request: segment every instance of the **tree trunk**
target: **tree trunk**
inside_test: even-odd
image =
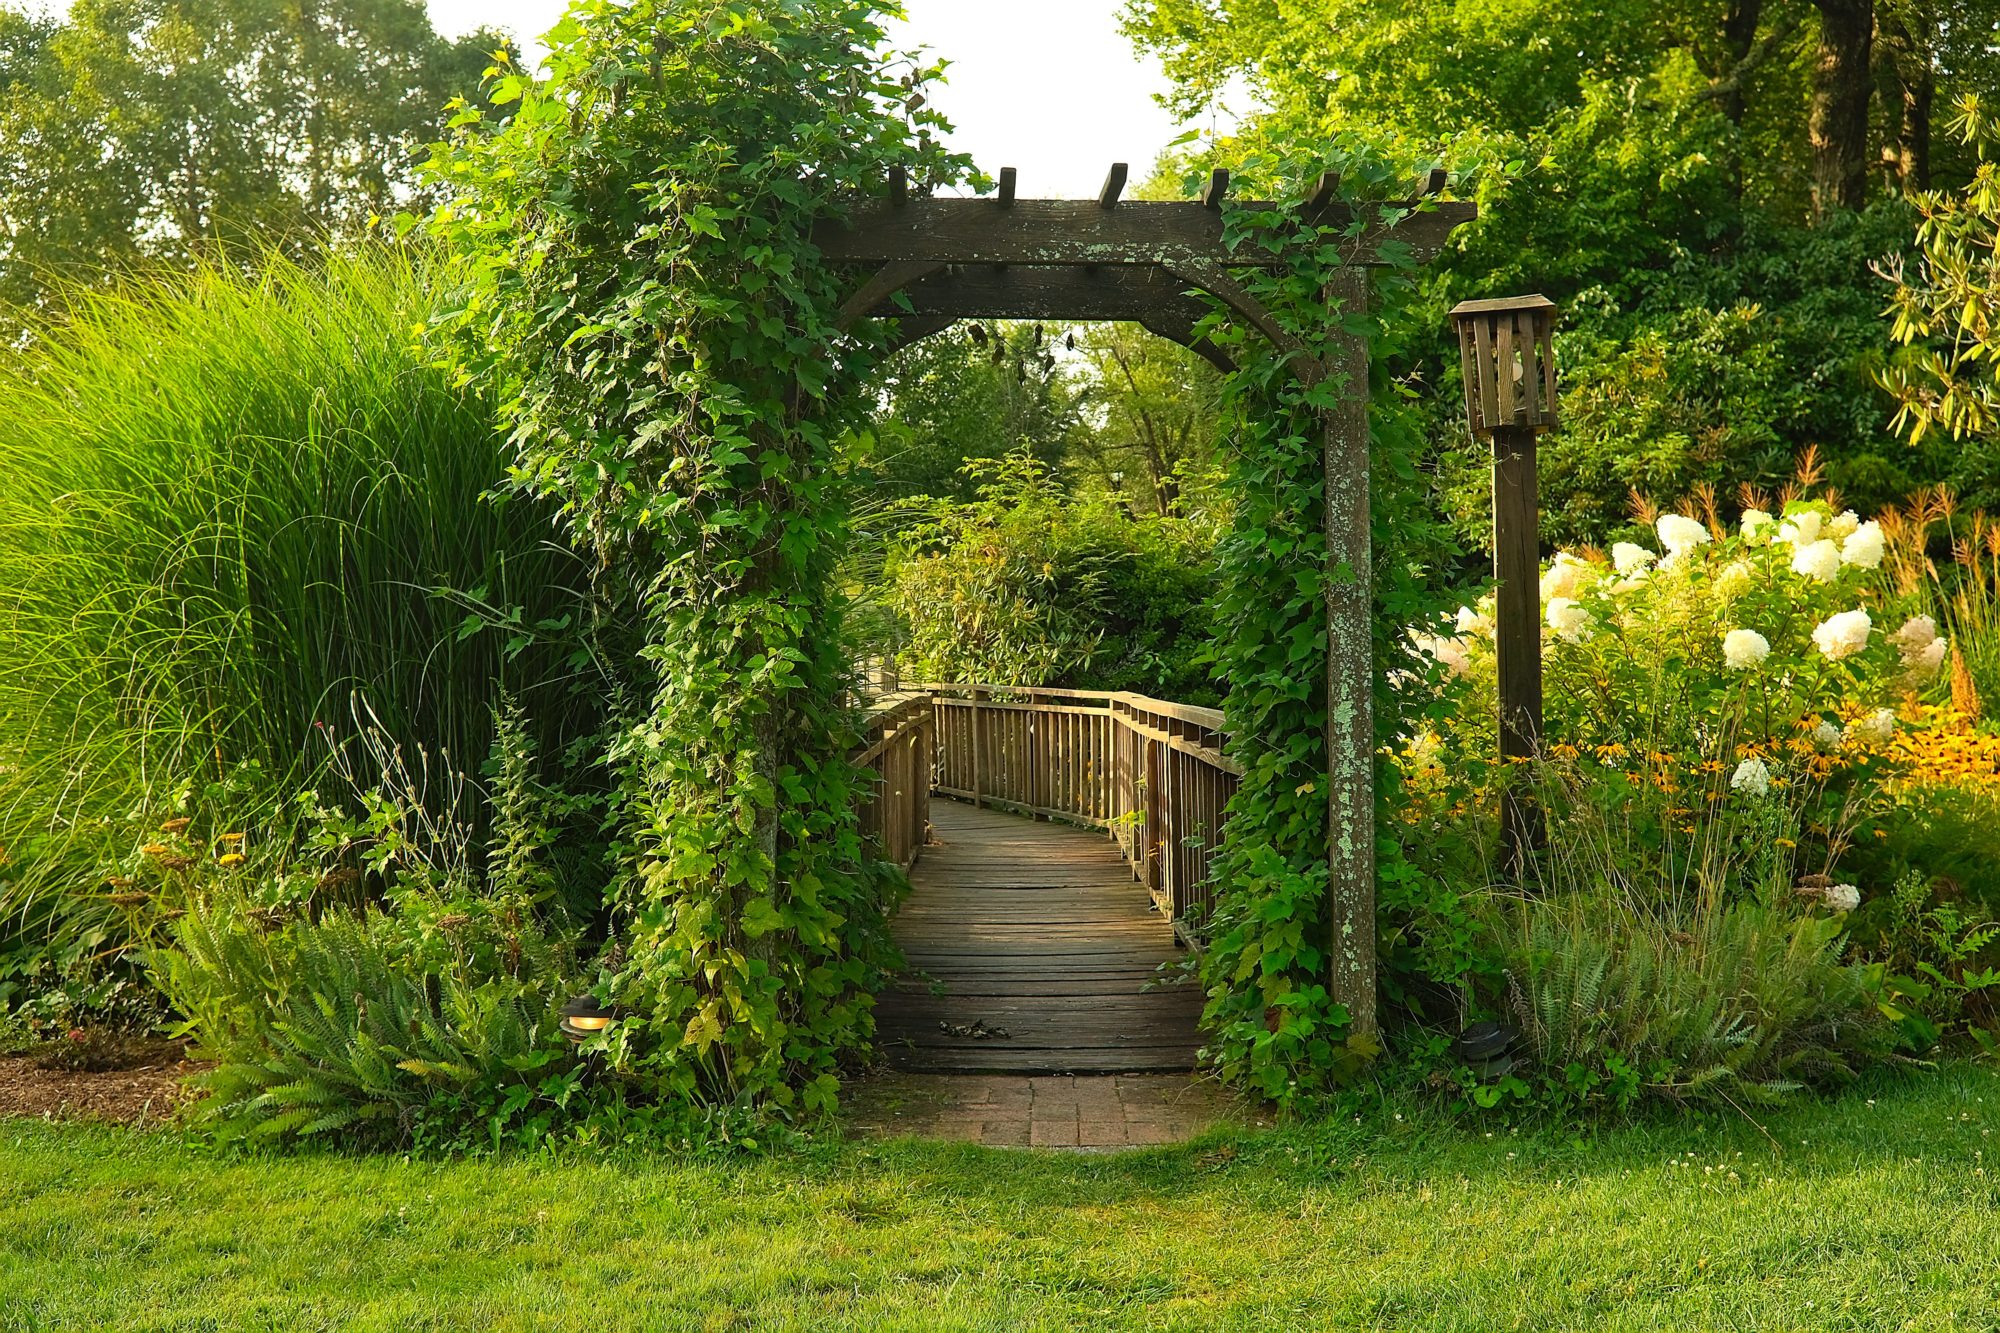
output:
[[[1883,145],[1883,164],[1902,193],[1909,195],[1930,188],[1930,148],[1935,72],[1929,37],[1935,27],[1921,7],[1884,7],[1877,30],[1889,86],[1896,99],[1891,108],[1893,139]]]
[[[1821,16],[1821,32],[1814,66],[1809,135],[1813,154],[1812,209],[1815,220],[1836,211],[1859,209],[1865,203],[1870,99],[1874,88],[1871,64],[1874,29],[1874,0],[1813,0]]]
[[[1729,82],[1721,100],[1724,111],[1732,123],[1740,125],[1747,109],[1741,72],[1752,55],[1763,8],[1763,0],[1729,0],[1723,22],[1723,33],[1729,65],[1723,76]]]

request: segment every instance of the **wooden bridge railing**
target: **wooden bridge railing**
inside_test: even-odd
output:
[[[934,759],[935,710],[930,692],[917,690],[888,695],[870,702],[866,716],[863,745],[852,757],[855,763],[875,771],[872,795],[861,804],[859,814],[863,836],[875,844],[881,855],[907,870],[913,865],[927,839]]]
[[[955,684],[921,686],[935,706],[935,791],[974,802],[1104,828],[1113,837],[1158,906],[1179,927],[1211,905],[1207,874],[1220,839],[1225,806],[1236,788],[1242,770],[1223,755],[1222,715],[1218,710],[1181,705],[1126,693]]]

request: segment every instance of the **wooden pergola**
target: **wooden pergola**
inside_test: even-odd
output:
[[[1323,363],[1279,323],[1230,271],[1283,268],[1285,258],[1259,249],[1234,250],[1226,242],[1221,211],[1230,175],[1216,170],[1199,201],[1125,202],[1128,166],[1118,162],[1095,200],[1017,199],[1015,169],[1002,169],[995,195],[985,198],[914,198],[904,175],[891,175],[887,198],[861,207],[845,225],[827,226],[814,236],[828,260],[867,273],[839,313],[845,327],[867,318],[897,319],[900,342],[913,342],[968,319],[1132,322],[1191,349],[1225,371],[1234,369],[1224,352],[1195,332],[1216,302],[1287,355],[1289,369],[1310,385],[1338,375],[1350,389],[1325,415],[1328,653],[1326,742],[1329,759],[1330,994],[1349,1010],[1357,1034],[1376,1029],[1373,751],[1374,747],[1368,391],[1369,350],[1365,336],[1343,330],[1330,339],[1335,355]],[[1446,174],[1433,170],[1408,198],[1356,204],[1340,200],[1338,178],[1322,177],[1303,208],[1304,221],[1355,234],[1326,294],[1339,310],[1361,310],[1367,300],[1366,268],[1388,263],[1387,246],[1422,263],[1439,254],[1453,230],[1477,215],[1473,204],[1436,200]],[[1277,209],[1275,202],[1243,202],[1240,208]]]

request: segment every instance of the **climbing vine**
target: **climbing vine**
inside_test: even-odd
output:
[[[599,756],[614,779],[607,817],[617,864],[599,992],[625,1016],[600,1041],[612,1066],[670,1103],[742,1111],[830,1105],[840,1058],[872,1037],[872,995],[889,954],[883,919],[895,896],[895,876],[866,857],[853,815],[860,774],[846,759],[854,739],[833,569],[844,536],[846,500],[835,449],[860,412],[880,343],[836,329],[844,282],[821,262],[810,229],[902,168],[919,190],[959,180],[966,165],[944,151],[921,89],[931,70],[878,56],[894,5],[857,0],[583,0],[551,31],[544,75],[499,67],[491,84],[504,124],[463,106],[431,169],[455,195],[433,224],[463,262],[463,300],[453,320],[467,371],[499,383],[517,453],[511,485],[558,500],[571,539],[596,554],[606,620],[642,626],[638,664],[609,666],[622,715]]]
[[[1327,283],[1355,248],[1363,225],[1395,218],[1362,201],[1408,196],[1410,175],[1364,147],[1344,145],[1321,157],[1248,161],[1237,170],[1246,196],[1291,200],[1281,209],[1226,208],[1229,243],[1282,255],[1286,264],[1243,281],[1312,359],[1337,366],[1336,338],[1343,330],[1364,333],[1371,347],[1371,384],[1350,386],[1336,374],[1314,386],[1295,372],[1293,357],[1254,333],[1219,323],[1213,332],[1239,367],[1226,386],[1237,427],[1230,467],[1235,519],[1222,551],[1223,591],[1218,610],[1216,674],[1230,686],[1225,707],[1233,752],[1244,771],[1214,868],[1219,898],[1202,967],[1210,1054],[1223,1073],[1282,1103],[1311,1095],[1355,1074],[1378,1051],[1373,1039],[1351,1033],[1349,1013],[1329,995],[1327,672],[1328,638],[1323,410],[1353,391],[1370,393],[1376,730],[1382,742],[1402,732],[1428,699],[1408,647],[1408,630],[1445,610],[1426,575],[1428,563],[1450,547],[1419,465],[1421,434],[1411,398],[1392,376],[1412,289],[1413,264],[1392,240],[1385,248],[1390,263],[1373,271],[1368,309],[1338,309]],[[1436,891],[1409,864],[1392,834],[1396,773],[1377,761],[1377,914],[1391,940]],[[1307,221],[1300,191],[1331,171],[1357,213],[1351,226]]]
[[[600,620],[641,645],[637,653],[595,650],[617,718],[598,755],[613,862],[598,991],[622,1016],[598,1042],[613,1067],[668,1103],[740,1113],[830,1106],[841,1060],[872,1037],[872,998],[892,957],[884,925],[899,883],[860,843],[840,604],[831,578],[847,526],[839,442],[860,419],[883,344],[835,323],[849,279],[824,265],[811,231],[901,168],[919,191],[968,178],[969,165],[944,151],[921,88],[933,70],[879,56],[892,5],[860,0],[581,0],[552,32],[543,76],[498,67],[491,90],[504,122],[465,105],[430,167],[453,195],[431,224],[461,262],[462,290],[449,324],[463,369],[496,385],[517,454],[510,485],[556,501],[571,540],[597,557]],[[1223,892],[1205,965],[1213,1048],[1223,1069],[1281,1100],[1320,1088],[1372,1055],[1327,993],[1326,575],[1321,411],[1351,386],[1293,376],[1283,354],[1215,321],[1241,368],[1229,387],[1245,423],[1233,464],[1237,507],[1216,651],[1244,777],[1218,868]],[[1419,435],[1388,372],[1408,266],[1378,270],[1369,310],[1330,309],[1325,290],[1357,235],[1307,221],[1293,208],[1226,211],[1231,244],[1270,248],[1286,264],[1247,281],[1308,355],[1330,363],[1336,328],[1365,330],[1374,349],[1376,662],[1396,664],[1409,626],[1432,612],[1421,565],[1436,533],[1415,461]],[[1243,163],[1242,177],[1267,191],[1335,169],[1354,199],[1394,197],[1403,178],[1357,149],[1328,161]],[[1378,680],[1377,726],[1393,735],[1411,704],[1394,670]],[[1385,918],[1412,876],[1388,838],[1378,852]]]

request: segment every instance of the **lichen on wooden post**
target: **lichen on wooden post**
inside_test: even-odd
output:
[[[1348,1011],[1353,1035],[1376,1034],[1375,833],[1372,604],[1369,454],[1369,346],[1364,334],[1342,331],[1330,339],[1326,370],[1340,400],[1324,411],[1325,514],[1328,634],[1326,744],[1329,797],[1329,994]],[[1367,309],[1367,270],[1345,266],[1330,279],[1325,290],[1328,307],[1342,317]]]

